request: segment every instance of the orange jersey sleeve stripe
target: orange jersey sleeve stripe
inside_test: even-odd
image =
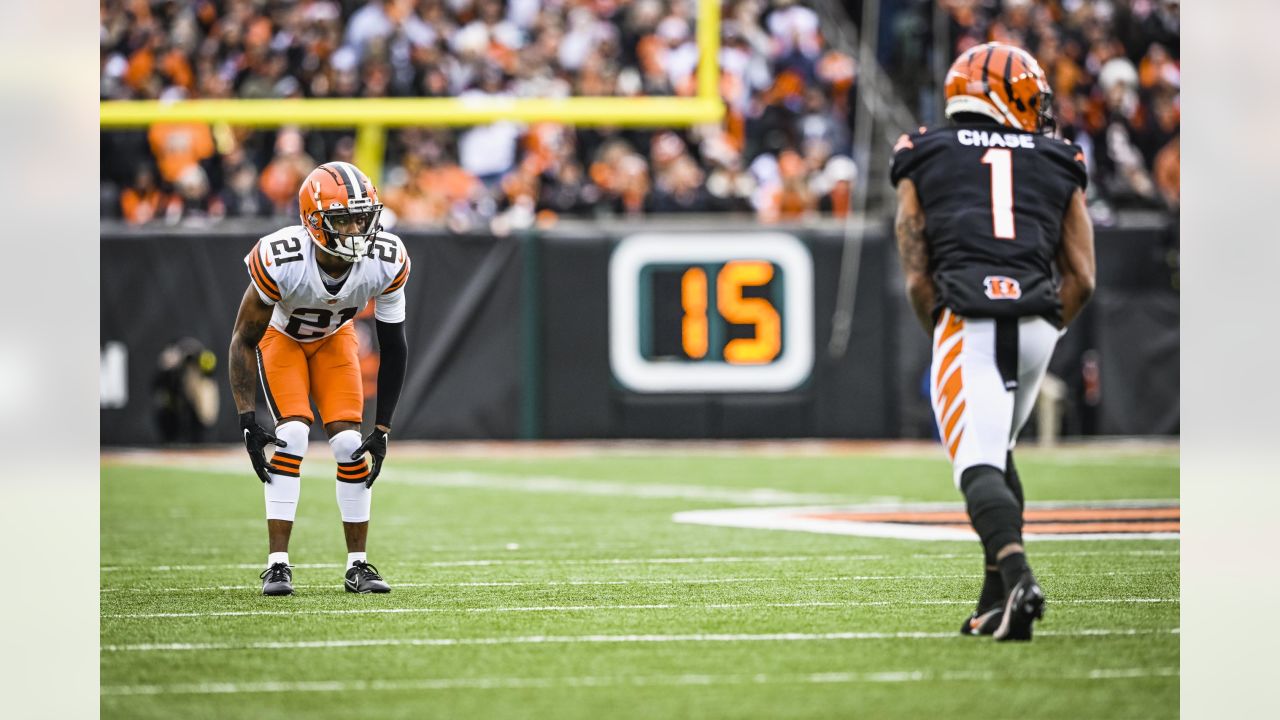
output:
[[[276,296],[280,296],[279,286],[265,269],[260,256],[255,250],[252,260],[254,266],[265,289],[271,295]]]
[[[256,287],[266,295],[271,296],[267,289],[264,281],[260,273],[257,263],[256,255],[250,258],[249,267],[249,271],[251,279]]]
[[[282,300],[278,285],[273,281],[262,266],[260,257],[256,248],[251,257],[250,266],[251,276],[255,283],[263,293],[265,295],[273,300],[278,301]]]
[[[404,265],[382,294],[389,294],[403,287],[408,278],[410,270],[410,262],[406,256]]]

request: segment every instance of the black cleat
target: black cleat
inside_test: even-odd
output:
[[[264,580],[262,592],[263,596],[285,596],[293,594],[292,575],[290,568],[286,563],[278,562],[265,569],[259,577]]]
[[[387,593],[391,591],[390,587],[378,573],[376,567],[361,561],[356,561],[353,566],[345,573],[345,590],[348,592],[365,594],[370,593]]]
[[[1031,572],[1027,570],[1007,595],[1003,610],[1003,616],[993,635],[996,641],[1028,641],[1032,639],[1032,623],[1043,617],[1045,601],[1044,594]]]
[[[960,632],[965,636],[980,636],[993,634],[1003,618],[1004,608],[1002,604],[983,609],[979,608],[972,613],[970,617],[963,622]]]

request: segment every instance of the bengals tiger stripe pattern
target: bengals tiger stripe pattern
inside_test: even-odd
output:
[[[954,459],[965,429],[963,420],[966,407],[964,396],[964,379],[959,357],[964,348],[964,319],[945,308],[939,324],[941,329],[934,350],[934,357],[943,357],[932,380],[935,403],[934,408],[944,443],[951,459]]]

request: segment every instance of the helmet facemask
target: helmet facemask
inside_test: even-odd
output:
[[[1037,132],[1048,135],[1054,133],[1056,129],[1056,119],[1054,115],[1053,95],[1052,91],[1045,87],[1041,91],[1038,97],[1037,114]]]
[[[314,211],[308,221],[322,232],[326,242],[320,247],[330,254],[352,263],[360,262],[367,256],[372,239],[381,228],[378,221],[383,205],[368,198],[352,199],[345,205],[333,203],[330,209]]]

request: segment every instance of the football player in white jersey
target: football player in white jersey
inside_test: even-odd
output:
[[[320,415],[336,465],[336,490],[348,552],[345,590],[358,593],[386,593],[391,589],[367,559],[366,544],[371,504],[371,489],[386,455],[392,418],[403,383],[407,359],[404,288],[411,265],[402,241],[379,226],[381,204],[372,182],[353,164],[331,161],[309,173],[299,191],[301,225],[289,226],[260,239],[244,260],[251,280],[241,301],[230,347],[230,380],[244,438],[254,471],[264,484],[269,545],[267,568],[262,574],[264,595],[289,595],[294,591],[287,550],[300,492],[302,464],[307,453],[312,399]],[[371,299],[375,302],[376,331],[380,350],[375,427],[362,441],[360,431],[363,407],[363,391],[353,319]],[[274,433],[261,427],[255,418],[256,386],[260,383],[273,418]],[[269,461],[264,454],[266,445],[278,446]],[[372,469],[363,457],[372,457]]]

